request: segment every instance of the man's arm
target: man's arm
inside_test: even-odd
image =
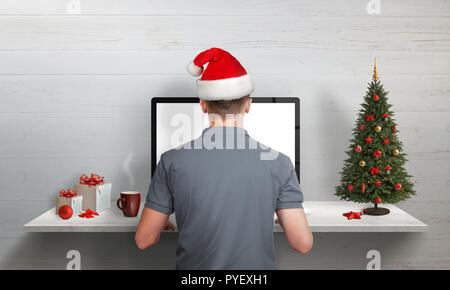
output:
[[[302,254],[306,254],[312,247],[313,243],[313,236],[309,228],[305,214],[303,208],[293,208],[289,209],[277,209],[276,213],[278,217],[278,220],[283,229],[292,248],[296,251]]]
[[[137,245],[139,249],[144,250],[155,244],[159,240],[160,234],[164,229],[168,229],[175,230],[173,224],[169,222],[169,215],[157,211],[149,208],[148,207],[144,207],[140,221],[135,236],[135,240]]]

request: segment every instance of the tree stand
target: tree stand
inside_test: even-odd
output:
[[[376,203],[374,203],[374,207],[372,208],[368,208],[364,209],[364,213],[368,215],[372,215],[376,216],[385,215],[390,213],[390,210],[386,208],[384,208],[378,207],[378,204]]]

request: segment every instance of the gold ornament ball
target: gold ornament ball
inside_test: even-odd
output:
[[[393,151],[393,155],[396,156],[400,155],[399,154],[399,150],[398,149],[394,149]]]
[[[362,159],[359,163],[360,166],[363,167],[366,165],[365,161],[363,160]]]
[[[382,128],[381,126],[377,125],[376,124],[375,128],[374,128],[377,133],[381,132]]]

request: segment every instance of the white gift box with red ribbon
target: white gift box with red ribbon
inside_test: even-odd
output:
[[[82,202],[82,211],[89,209],[96,212],[100,212],[110,207],[111,203],[111,195],[112,183],[105,183],[97,185],[79,184],[75,184],[74,188],[78,195],[83,197]]]

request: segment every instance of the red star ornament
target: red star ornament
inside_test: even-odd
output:
[[[354,189],[353,185],[349,184],[347,187],[348,190],[351,191]]]
[[[376,186],[381,186],[381,181],[379,180],[378,179],[375,183]]]
[[[368,144],[372,144],[373,139],[369,136],[369,137],[365,139],[366,143]]]
[[[361,219],[361,213],[359,212],[355,212],[349,211],[351,212],[345,213],[342,215],[348,218],[348,220],[355,219]]]
[[[359,128],[361,131],[364,130],[364,126],[362,125],[360,125]]]
[[[390,139],[389,138],[385,138],[383,141],[384,144],[390,144]]]

